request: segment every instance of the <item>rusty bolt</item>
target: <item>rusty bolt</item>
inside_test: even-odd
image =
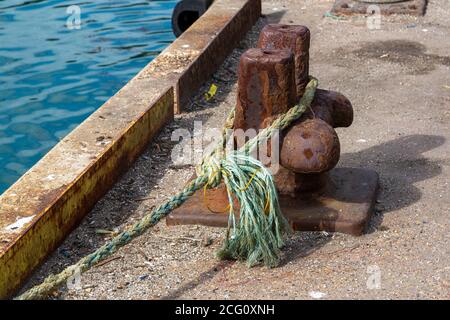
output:
[[[309,119],[318,118],[326,122],[334,128],[343,127],[347,127],[351,125],[353,121],[353,109],[351,103],[345,96],[338,92],[320,89],[317,89],[313,100],[310,107],[305,113],[296,123]]]
[[[309,80],[309,58],[310,36],[310,32],[308,28],[304,26],[298,25],[269,24],[265,26],[261,32],[258,44],[258,48],[275,49],[289,49],[294,53],[295,61],[296,75],[297,97],[300,97],[304,94],[305,88]]]
[[[238,81],[238,94],[235,119],[234,128],[246,130],[250,128],[257,130],[269,126],[273,120],[293,106],[296,101],[295,86],[294,63],[294,56],[290,50],[281,50],[259,49],[248,49],[241,57],[240,61]]]
[[[280,157],[280,162],[282,166],[296,173],[321,173],[332,169],[338,162],[340,155],[340,146],[338,137],[334,129],[324,121],[317,119],[308,119],[289,128],[282,142]]]

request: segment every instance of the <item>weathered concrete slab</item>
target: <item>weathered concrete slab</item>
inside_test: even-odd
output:
[[[405,14],[415,16],[423,16],[425,13],[427,5],[427,0],[419,0],[393,1],[384,3],[380,0],[378,4],[376,0],[366,2],[353,0],[336,0],[331,11],[334,14],[339,15],[370,14],[375,5],[379,9],[379,13],[383,15]]]
[[[293,229],[297,231],[322,231],[348,233],[357,236],[363,233],[372,215],[378,189],[378,176],[375,171],[355,168],[337,168],[330,171],[330,182],[322,195],[311,199],[302,198],[300,193],[298,197],[282,196],[279,199],[282,212],[288,220]],[[215,227],[228,227],[228,211],[226,210],[228,202],[226,191],[223,186],[213,190],[208,190],[205,197],[202,190],[198,192],[166,218],[167,225],[194,224],[200,224]]]
[[[175,113],[180,113],[189,100],[201,86],[216,70],[255,23],[261,15],[261,0],[216,0],[205,14],[155,59],[155,63],[150,65],[139,73],[138,78],[158,79],[165,78],[175,83]]]

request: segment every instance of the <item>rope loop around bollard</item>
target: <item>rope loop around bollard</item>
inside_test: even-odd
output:
[[[235,113],[235,108],[231,110],[223,128],[221,141],[211,154],[207,155],[197,169],[199,175],[187,184],[184,189],[137,222],[128,229],[116,236],[107,243],[75,264],[68,267],[58,274],[49,276],[40,284],[30,289],[15,299],[20,300],[29,300],[44,299],[77,272],[84,272],[96,264],[115,253],[119,248],[127,244],[147,230],[155,225],[173,210],[180,206],[197,191],[206,186],[210,188],[217,186],[223,180],[227,189],[230,208],[229,225],[224,243],[218,254],[219,258],[245,260],[250,267],[262,261],[266,266],[273,267],[279,263],[280,250],[283,245],[282,235],[289,228],[285,219],[281,214],[277,195],[272,177],[267,168],[258,160],[248,155],[247,151],[256,147],[260,141],[270,138],[275,130],[283,130],[300,117],[310,106],[313,100],[318,83],[317,79],[311,77],[300,102],[278,117],[270,126],[265,128],[238,150],[225,156],[225,142],[232,127]],[[240,213],[239,224],[235,222],[232,193],[237,196],[240,206]],[[240,223],[246,224],[241,228]]]

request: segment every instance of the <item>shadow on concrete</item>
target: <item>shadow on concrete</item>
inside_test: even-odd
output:
[[[365,233],[372,233],[378,230],[382,223],[384,214],[407,207],[420,200],[422,193],[414,184],[437,176],[442,173],[442,165],[437,161],[430,160],[422,154],[444,144],[445,138],[441,136],[429,135],[410,135],[393,140],[356,152],[341,155],[340,164],[351,167],[365,167],[377,171],[380,176],[380,189],[374,215]],[[286,246],[286,253],[281,266],[309,255],[321,248],[332,239],[328,234],[308,232],[304,237],[294,236]]]
[[[380,190],[376,209],[377,211],[369,226],[368,233],[376,231],[382,222],[384,214],[406,207],[407,207],[421,199],[422,193],[414,184],[418,182],[432,178],[442,173],[442,165],[437,161],[428,159],[423,153],[439,147],[444,144],[445,140],[444,136],[428,135],[409,135],[393,140],[353,153],[346,153],[341,156],[341,163],[349,164],[354,167],[369,166],[380,174]]]
[[[160,299],[165,300],[172,300],[180,298],[183,294],[188,292],[194,289],[199,285],[213,279],[218,273],[227,269],[231,267],[236,261],[228,261],[220,261],[212,267],[206,271],[201,273],[199,276],[178,288]]]

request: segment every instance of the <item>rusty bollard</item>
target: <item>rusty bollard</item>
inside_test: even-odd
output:
[[[238,95],[234,128],[244,130],[253,129],[258,130],[266,127],[281,114],[285,112],[297,102],[297,91],[295,74],[297,70],[294,66],[294,55],[290,49],[263,49],[259,48],[246,51],[241,57],[239,68],[238,89]],[[326,178],[322,174],[335,166],[339,158],[339,140],[332,127],[320,119],[303,120],[286,131],[286,138],[281,137],[281,167],[275,177],[276,185],[280,193],[295,195],[298,191],[309,192],[318,191],[326,182]],[[240,146],[246,141],[238,138],[236,147]],[[296,33],[299,29],[294,28]],[[298,57],[303,58],[303,54]]]
[[[301,97],[309,80],[309,59],[310,37],[310,30],[305,26],[297,25],[269,24],[262,29],[258,43],[258,47],[264,49],[288,49],[293,52],[295,60],[295,74],[297,90],[297,98]],[[346,127],[350,126],[353,120],[353,109],[349,100],[340,93],[331,91],[318,89],[310,111],[304,116],[310,118],[320,118],[335,128],[338,127]]]
[[[349,100],[342,94],[330,90],[317,89],[310,108],[301,117],[280,133],[279,148],[279,170],[274,175],[275,185],[278,191],[280,207],[294,230],[312,231],[317,230],[336,231],[359,235],[363,233],[373,212],[373,207],[378,188],[378,174],[371,170],[352,168],[335,168],[340,156],[340,143],[334,128],[351,126],[353,119],[353,109]],[[270,125],[274,120],[294,106],[302,96],[309,79],[309,58],[310,30],[305,26],[277,25],[271,24],[262,29],[257,49],[248,49],[241,57],[239,68],[237,101],[235,113],[234,129],[246,131],[253,128],[256,132]],[[205,192],[198,192],[181,207],[168,216],[167,220],[168,225],[185,224],[201,224],[226,227],[228,223],[228,214],[227,210],[228,194],[224,184]],[[235,137],[235,147],[241,147],[246,141]],[[268,156],[273,156],[274,151],[268,146]],[[270,165],[263,161],[266,166]]]

